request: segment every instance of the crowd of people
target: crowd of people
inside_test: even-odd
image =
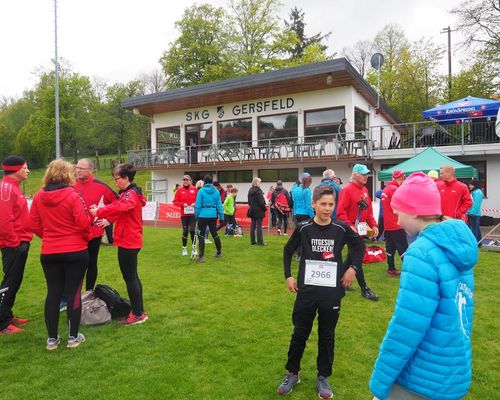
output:
[[[403,171],[396,169],[380,195],[384,221],[388,277],[401,277],[394,313],[382,342],[369,385],[375,400],[432,399],[459,399],[467,393],[471,379],[471,345],[474,281],[473,268],[477,261],[480,238],[479,219],[483,194],[477,182],[470,182],[469,187],[456,179],[452,166],[442,166],[439,174],[416,172],[406,178]],[[4,275],[0,288],[0,335],[20,333],[29,320],[13,314],[16,295],[20,287],[33,233],[42,238],[40,261],[48,285],[44,311],[48,334],[46,349],[55,351],[61,342],[59,334],[59,303],[63,298],[67,300],[68,333],[67,348],[77,347],[86,340],[80,331],[81,297],[85,275],[85,291],[93,291],[98,273],[98,257],[103,229],[114,224],[114,244],[118,249],[118,263],[131,303],[131,313],[120,322],[125,325],[143,324],[148,318],[143,302],[143,286],[138,274],[138,254],[142,247],[142,212],[146,199],[134,181],[136,171],[131,164],[119,164],[111,171],[118,193],[94,177],[92,161],[83,158],[75,166],[59,158],[48,165],[40,191],[35,195],[30,210],[19,185],[30,175],[27,162],[19,156],[9,156],[2,162],[0,243]],[[296,296],[292,314],[293,329],[285,367],[287,371],[276,392],[281,395],[289,394],[300,381],[301,361],[316,315],[318,319],[317,392],[321,399],[333,398],[330,380],[334,358],[335,330],[340,315],[341,301],[356,278],[364,298],[375,301],[380,297],[367,285],[363,270],[364,239],[381,237],[366,184],[370,171],[365,164],[355,164],[352,169],[350,181],[344,186],[332,169],[325,170],[320,184],[313,188],[311,174],[304,172],[289,192],[280,179],[265,197],[259,177],[253,179],[247,198],[251,245],[265,246],[262,224],[269,206],[274,211],[276,234],[286,236],[293,216],[294,229],[283,248],[283,263],[286,288]],[[174,204],[180,209],[182,229],[182,256],[188,256],[187,244],[191,238],[191,256],[201,263],[205,262],[205,244],[210,233],[215,244],[215,258],[222,258],[222,243],[218,231],[236,227],[236,200],[238,189],[228,184],[225,191],[209,174],[194,185],[190,175],[184,175],[181,185],[175,191]],[[296,279],[291,271],[294,257],[299,262]],[[396,269],[395,252],[402,258],[402,270]],[[343,258],[344,245],[348,251]]]

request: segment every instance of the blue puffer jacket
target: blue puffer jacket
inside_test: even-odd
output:
[[[469,228],[462,220],[450,220],[430,225],[420,233],[416,241],[412,243],[405,254],[399,290],[395,310],[382,343],[370,382],[370,389],[375,396],[382,400],[386,399],[393,384],[397,383],[412,392],[433,400],[454,400],[463,398],[469,390],[471,379],[471,336],[474,301],[474,285],[473,266],[477,263],[478,254],[477,243]]]
[[[219,192],[212,184],[207,183],[199,190],[196,198],[195,207],[195,218],[215,218],[218,217],[222,222],[224,218],[223,210]]]
[[[294,215],[306,215],[310,217],[314,217],[314,210],[312,207],[312,195],[310,187],[303,188],[301,184],[300,186],[294,186],[291,193],[293,204],[293,211]]]

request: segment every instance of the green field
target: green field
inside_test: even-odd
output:
[[[18,315],[33,319],[22,334],[0,337],[0,383],[2,400],[37,399],[279,399],[275,391],[283,374],[289,340],[292,330],[291,313],[294,297],[285,287],[282,269],[282,248],[285,237],[266,237],[267,247],[250,246],[248,234],[240,238],[222,237],[224,259],[213,259],[214,244],[207,244],[206,264],[195,264],[180,256],[180,229],[164,229],[146,227],[145,246],[139,256],[139,270],[144,289],[144,303],[150,318],[144,325],[120,326],[116,322],[98,327],[81,327],[88,341],[74,350],[61,347],[52,353],[45,350],[46,331],[43,314],[45,283],[39,260],[39,240],[33,242],[23,284],[17,298],[15,310]],[[373,264],[365,267],[368,283],[381,297],[377,303],[362,299],[358,288],[346,296],[337,330],[334,372],[331,381],[337,399],[357,400],[372,399],[368,386],[371,370],[393,309],[399,279],[385,277],[385,264]],[[474,379],[468,399],[483,400],[498,399],[500,376],[498,369],[500,346],[498,338],[499,320],[498,315],[500,286],[498,275],[499,254],[482,252],[476,271],[476,309],[473,335]],[[287,399],[316,399],[315,386],[316,328],[314,328],[302,364],[301,382]],[[125,295],[125,287],[118,270],[115,247],[102,247],[98,283],[108,283]],[[62,313],[59,333],[64,339],[67,334],[66,317]]]

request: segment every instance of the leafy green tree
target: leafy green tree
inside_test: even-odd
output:
[[[176,28],[180,31],[180,35],[163,54],[160,63],[166,76],[166,87],[175,88],[204,83],[227,78],[232,76],[232,68],[225,61],[224,56],[225,50],[226,30],[225,13],[223,9],[214,7],[208,4],[189,7],[184,11],[183,18],[175,23]]]
[[[490,98],[497,94],[498,94],[498,85],[494,82],[498,77],[495,70],[489,62],[477,61],[469,68],[463,69],[462,71],[452,77],[452,99],[459,99],[470,95],[471,96],[485,98]]]

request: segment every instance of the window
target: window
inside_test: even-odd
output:
[[[305,114],[305,136],[314,137],[327,135],[337,133],[341,121],[345,116],[345,107],[340,107],[338,108],[333,108],[320,110],[308,111]]]
[[[180,147],[180,126],[172,126],[170,127],[165,127],[156,129],[157,139],[157,148],[159,149],[167,147]]]
[[[305,169],[304,167],[304,172],[308,172],[311,176],[318,176],[322,177],[323,173],[327,168],[325,167],[306,167]]]
[[[219,182],[228,183],[251,183],[253,178],[253,170],[236,170],[234,171],[219,171],[218,176]]]
[[[186,133],[186,145],[191,146],[195,146],[212,145],[212,123],[206,123],[204,124],[189,125],[185,127]]]
[[[295,182],[298,178],[298,168],[289,168],[287,169],[262,169],[258,170],[258,177],[264,182],[276,182],[277,180],[281,180],[284,182]]]
[[[233,142],[243,142],[241,141],[250,142],[252,139],[252,122],[251,118],[247,119],[242,119],[223,121],[218,122],[218,143]]]
[[[261,140],[271,139],[298,138],[298,113],[290,113],[288,114],[284,114],[260,117],[258,121],[258,139]]]
[[[202,180],[207,174],[213,177],[217,176],[215,171],[186,171],[182,174],[187,175],[188,175],[192,178],[192,182],[193,186],[196,185],[197,181]]]
[[[369,115],[365,112],[359,109],[355,108],[355,114],[354,112],[355,117],[355,121],[354,128],[355,132],[360,132],[369,130],[368,129]]]

